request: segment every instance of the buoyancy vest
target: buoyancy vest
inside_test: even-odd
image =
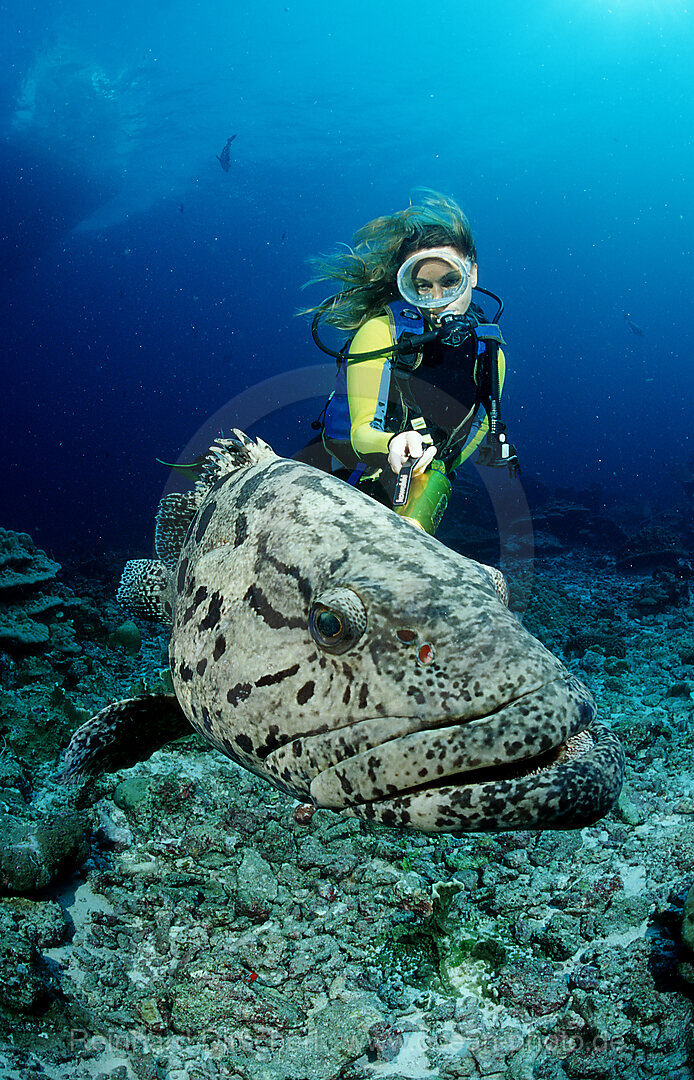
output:
[[[347,370],[347,360],[339,360],[338,364],[335,387],[327,402],[324,414],[323,428],[325,437],[335,442],[350,442],[351,424],[346,374]],[[424,333],[424,320],[419,310],[403,301],[394,301],[385,308],[390,321],[393,344],[402,342],[406,335],[420,335]],[[412,370],[417,355],[413,353],[409,361],[405,361],[396,354],[386,361],[392,369]],[[384,401],[380,395],[375,418],[376,422],[385,420],[387,405],[387,387]],[[349,342],[344,351],[349,351]]]
[[[384,360],[384,374],[371,424],[380,430],[397,432],[413,426],[421,430],[425,424],[409,384],[409,376],[417,368],[425,379],[431,364],[425,361],[422,367],[422,353],[413,352],[396,352]],[[474,451],[487,429],[487,420],[478,421],[476,434],[472,429],[481,410],[480,406],[487,406],[488,396],[487,387],[490,352],[497,349],[502,340],[497,327],[486,323],[483,311],[475,306],[471,311],[477,320],[472,348],[475,354],[468,388],[474,397],[466,422],[455,431],[455,441],[459,452],[449,466],[452,470]],[[342,359],[338,363],[335,387],[326,404],[323,417],[323,440],[330,453],[342,464],[351,469],[361,459],[352,446],[350,408],[347,387],[347,359]],[[428,329],[419,310],[399,299],[386,306],[384,313],[388,315],[393,344],[406,342],[408,336],[417,337]],[[399,401],[398,416],[389,414],[389,399],[391,382],[395,382]],[[350,343],[343,351],[349,353]],[[438,429],[437,438],[443,433]],[[349,362],[359,363],[358,359]]]

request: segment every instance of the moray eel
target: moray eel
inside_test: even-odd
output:
[[[616,736],[595,722],[595,704],[588,690],[520,624],[503,602],[504,582],[500,573],[454,552],[349,485],[306,464],[278,457],[267,445],[237,432],[211,446],[194,490],[164,497],[156,519],[156,560],[135,560],[125,567],[118,597],[134,614],[171,622],[170,663],[175,695],[151,695],[112,704],[76,731],[66,753],[62,779],[131,765],[193,728],[225,755],[301,801],[394,826],[457,834],[479,831],[582,827],[605,815],[621,789],[624,756]]]

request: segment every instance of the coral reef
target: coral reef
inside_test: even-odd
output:
[[[568,544],[584,546],[601,551],[613,551],[622,547],[626,540],[626,536],[621,526],[606,514],[574,501],[554,499],[546,502],[532,514],[534,527],[539,535],[548,534],[563,545]]]
[[[673,607],[637,609],[643,579],[616,572],[613,559],[584,550],[543,561],[525,622],[590,685],[628,750],[627,785],[617,808],[599,824],[577,832],[493,834],[460,838],[406,834],[301,806],[192,737],[186,745],[162,749],[146,763],[75,789],[59,789],[51,780],[60,751],[80,719],[116,698],[164,684],[165,637],[146,622],[128,628],[99,580],[81,579],[80,588],[98,598],[99,623],[73,622],[78,653],[69,665],[54,647],[5,660],[0,768],[0,881],[0,1071],[16,1080],[41,1074],[59,1080],[117,1077],[123,1080],[378,1080],[459,1080],[686,1079],[694,1064],[691,1030],[694,992],[694,785],[692,781],[694,654],[688,593]]]
[[[668,571],[658,569],[653,571],[651,580],[642,583],[635,598],[635,606],[639,612],[661,612],[671,607],[675,607],[686,602],[689,594],[689,581],[681,575]]]
[[[38,549],[27,534],[0,529],[0,649],[27,650],[46,645],[49,639],[49,632],[46,620],[52,616],[60,606],[59,598],[45,594],[43,587],[53,582],[60,568],[59,564],[49,559],[44,552]]]
[[[645,525],[616,552],[616,566],[618,570],[625,571],[673,570],[679,568],[682,562],[687,559],[687,552],[680,539],[671,529],[662,524],[649,524]]]
[[[61,566],[37,547],[27,534],[0,529],[0,649],[7,655],[2,665],[5,685],[10,684],[13,658],[35,653],[50,652],[55,662],[67,670],[83,652],[76,638],[81,630],[92,637],[98,633],[102,621],[96,605],[75,596],[68,588],[55,581]]]

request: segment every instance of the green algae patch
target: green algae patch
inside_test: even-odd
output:
[[[456,996],[464,988],[486,997],[490,981],[507,961],[508,951],[504,943],[480,931],[478,919],[462,884],[456,880],[435,882],[431,888],[431,900],[425,917],[415,919],[410,914],[401,922],[391,926],[387,934],[375,948],[370,957],[371,962],[384,980],[398,979],[420,990],[432,990]],[[407,911],[423,911],[421,903]]]
[[[428,931],[401,926],[394,929],[389,938],[382,943],[373,957],[373,962],[384,978],[399,977],[405,982],[420,988],[433,988],[440,983],[441,958],[439,952],[440,946],[435,937]]]

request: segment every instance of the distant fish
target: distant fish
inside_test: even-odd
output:
[[[626,320],[627,324],[634,335],[640,337],[645,337],[645,333],[636,323],[632,321],[630,314],[625,312],[624,315],[624,319]]]
[[[181,214],[185,213],[184,212],[184,204],[182,203],[180,203],[179,209]]]
[[[222,168],[225,172],[228,172],[230,168],[230,145],[236,137],[236,134],[229,137],[220,155],[216,155],[219,162]]]

